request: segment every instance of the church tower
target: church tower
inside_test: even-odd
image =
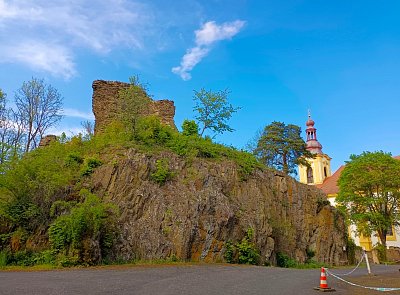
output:
[[[315,123],[311,118],[311,115],[309,111],[308,115],[308,119],[306,123],[306,149],[316,156],[314,158],[308,160],[311,166],[309,167],[299,165],[299,172],[300,182],[312,185],[322,184],[325,179],[331,175],[330,157],[322,152],[322,145],[318,142],[317,137],[316,128],[314,127]]]

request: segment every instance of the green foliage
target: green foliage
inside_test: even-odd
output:
[[[281,252],[277,252],[276,255],[277,266],[287,268],[293,268],[297,266],[297,262],[293,259],[291,258],[287,255]]]
[[[240,242],[236,244],[236,247],[238,251],[238,260],[239,264],[257,264],[260,256],[259,251],[254,243],[252,242],[254,234],[254,230],[250,227],[247,231],[246,235]]]
[[[272,122],[271,124],[266,126],[258,139],[257,146],[253,152],[261,162],[268,166],[272,167],[278,170],[282,171],[286,174],[295,174],[297,173],[296,169],[298,164],[309,166],[309,165],[305,158],[311,158],[314,156],[306,149],[306,145],[301,136],[301,128],[295,125],[290,124],[286,125],[282,122]]]
[[[260,255],[258,250],[256,246],[252,241],[254,238],[254,230],[251,228],[249,228],[246,233],[245,237],[241,241],[234,244],[230,241],[225,243],[225,251],[224,256],[225,260],[229,263],[250,264],[254,265],[258,263]]]
[[[171,179],[174,175],[174,173],[169,170],[169,163],[168,159],[160,159],[156,161],[156,171],[151,174],[151,178],[156,182],[161,185],[165,184],[165,182]]]
[[[99,245],[99,250],[103,252],[112,247],[116,237],[116,218],[118,214],[117,208],[110,204],[105,204],[96,196],[85,190],[81,190],[81,196],[85,198],[84,202],[78,204],[72,208],[69,214],[60,216],[52,223],[49,229],[49,240],[52,248],[58,255],[59,264],[65,265],[72,263],[86,263],[90,264],[97,263],[97,257],[91,257],[92,252],[85,249],[86,241],[94,245]]]
[[[352,238],[348,237],[347,242],[346,248],[347,256],[349,264],[351,264],[353,265],[357,263],[356,258],[356,252],[357,250],[361,250],[363,249],[359,246],[357,246]]]
[[[200,135],[201,137],[207,129],[216,134],[220,134],[226,131],[231,132],[234,130],[226,123],[231,117],[233,113],[237,112],[241,108],[235,107],[228,103],[228,97],[229,91],[227,90],[220,91],[214,92],[210,90],[206,91],[203,87],[200,91],[194,91],[194,96],[193,98],[195,102],[194,111],[197,112],[196,120],[202,124]]]
[[[102,165],[102,163],[100,159],[90,157],[90,158],[85,159],[85,165],[82,170],[81,175],[84,176],[88,176],[92,174],[96,168]]]
[[[187,119],[183,121],[182,128],[182,134],[186,136],[198,136],[199,130],[198,124],[193,120],[187,120]]]
[[[140,82],[138,76],[133,76],[129,78],[129,87],[123,89],[119,91],[119,101],[121,102],[120,109],[120,120],[129,131],[135,132],[138,121],[141,118],[147,113],[151,100],[147,93],[146,85]]]
[[[73,153],[69,153],[71,154],[68,154],[65,161],[65,165],[68,167],[79,167],[84,161],[84,160],[79,154]]]
[[[386,246],[386,236],[392,225],[400,221],[399,207],[400,199],[400,161],[393,158],[390,153],[378,152],[364,152],[360,155],[351,155],[338,181],[339,187],[339,195],[336,200],[338,203],[347,214],[351,221],[356,224],[359,232],[365,235],[369,235],[373,232],[377,233],[383,245]]]
[[[0,268],[4,267],[8,265],[10,260],[9,257],[9,252],[6,250],[2,250],[4,251],[0,251]]]
[[[378,256],[378,258],[380,262],[384,262],[387,261],[386,248],[385,246],[379,243],[375,245],[373,249],[376,250],[377,250]]]
[[[148,116],[138,120],[137,127],[135,131],[135,139],[147,145],[163,145],[172,138],[173,131],[171,127],[167,126],[161,124],[160,119],[156,116]]]
[[[229,263],[235,263],[235,252],[236,250],[234,245],[231,241],[227,241],[225,244],[225,248],[224,259]]]

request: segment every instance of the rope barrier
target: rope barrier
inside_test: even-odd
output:
[[[364,254],[361,259],[358,263],[356,267],[352,270],[349,272],[344,274],[340,274],[341,277],[342,276],[347,276],[351,274],[359,267],[361,263],[364,259]],[[338,276],[339,276],[339,274],[334,274]]]
[[[400,289],[400,288],[392,288],[378,287],[374,287],[364,286],[354,283],[347,281],[340,277],[332,273],[327,269],[326,268],[326,272],[330,275],[337,279],[353,286],[360,287],[366,289],[374,290],[379,291],[385,292],[394,291],[399,291]]]

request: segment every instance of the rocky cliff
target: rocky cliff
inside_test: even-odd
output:
[[[197,158],[188,160],[167,152],[156,155],[147,155],[131,149],[123,152],[115,153],[115,158],[108,164],[101,166],[92,177],[92,187],[95,192],[119,206],[121,215],[120,221],[121,235],[114,254],[126,259],[157,259],[175,256],[180,259],[199,260],[210,262],[223,261],[226,241],[236,242],[244,237],[246,230],[250,227],[254,229],[255,242],[261,253],[261,263],[275,263],[275,253],[283,252],[300,262],[305,262],[308,253],[315,251],[315,260],[335,264],[341,264],[346,261],[346,255],[344,251],[346,230],[342,217],[328,203],[324,194],[316,188],[302,184],[278,172],[256,170],[246,182],[240,179],[236,165],[228,161],[209,161]],[[156,159],[169,158],[169,168],[173,173],[174,177],[163,185],[159,185],[150,178],[155,169]]]
[[[128,83],[113,81],[95,80],[92,85],[93,90],[92,103],[92,109],[95,116],[95,132],[101,131],[108,124],[117,118],[120,112],[120,103],[118,94],[120,90],[129,87]],[[161,122],[176,129],[174,122],[175,109],[174,102],[169,100],[165,100],[153,101],[149,96],[150,103],[145,115],[157,115],[161,120]]]

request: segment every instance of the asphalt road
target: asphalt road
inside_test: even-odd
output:
[[[21,272],[0,271],[0,294],[36,294],[40,295],[57,294],[72,294],[77,295],[82,294],[139,294],[143,295],[158,294],[168,295],[187,294],[205,294],[209,295],[234,294],[294,294],[298,295],[319,294],[312,288],[319,285],[320,269],[309,270],[287,269],[272,267],[240,266],[236,265],[185,265],[183,266],[143,266],[91,269],[79,269],[65,270]],[[328,284],[338,290],[333,294],[354,294],[352,287],[331,277],[328,277]],[[373,272],[382,275],[388,273],[397,275],[400,266],[373,266]],[[356,277],[366,273],[366,268],[361,268],[351,275]],[[331,271],[338,274],[349,271],[342,269]],[[400,294],[400,292],[390,292],[384,294]],[[372,293],[362,293],[365,294],[378,294],[382,292]]]

